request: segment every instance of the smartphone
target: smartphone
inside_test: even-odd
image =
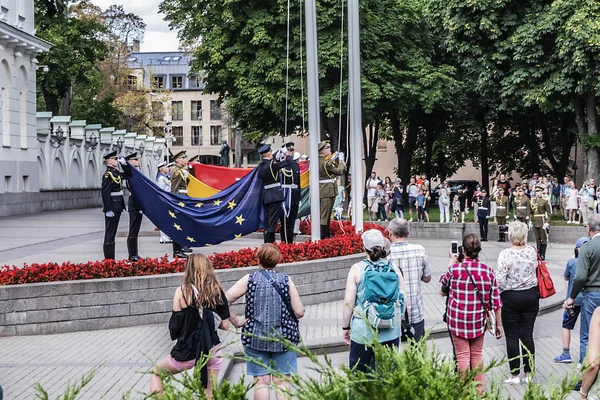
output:
[[[452,241],[451,244],[451,253],[454,255],[458,255],[458,242],[456,241]]]

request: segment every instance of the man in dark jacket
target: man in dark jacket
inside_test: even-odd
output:
[[[271,243],[275,242],[276,229],[278,220],[280,216],[281,205],[285,198],[282,186],[279,180],[279,170],[285,167],[289,167],[289,161],[285,160],[279,162],[273,158],[270,144],[266,144],[257,151],[263,156],[262,162],[257,167],[258,171],[258,175],[263,184],[263,194],[262,199],[264,215],[264,243]]]
[[[286,161],[289,163],[289,167],[280,169],[282,186],[284,191],[285,199],[281,217],[282,225],[280,229],[281,241],[287,243],[293,243],[294,235],[294,226],[298,213],[301,196],[300,181],[300,169],[298,163],[293,160],[295,151],[293,142],[289,142],[285,144],[286,152]]]
[[[488,220],[490,213],[490,201],[488,197],[485,189],[481,190],[481,191],[477,201],[478,203],[478,209],[477,214],[480,230],[481,241],[487,241],[488,229]]]
[[[101,192],[103,204],[103,211],[105,214],[105,232],[103,246],[104,259],[115,259],[115,238],[121,214],[126,209],[123,195],[122,186],[123,174],[118,170],[117,151],[112,151],[107,153],[103,157],[107,166],[102,178]]]

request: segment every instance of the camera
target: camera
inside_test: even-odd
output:
[[[574,307],[570,307],[572,308],[567,308],[566,311],[567,315],[571,318],[573,318],[575,316],[576,312]]]

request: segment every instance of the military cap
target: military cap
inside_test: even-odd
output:
[[[320,151],[324,149],[331,144],[330,143],[330,142],[326,140],[325,141],[321,141],[318,146],[318,151]]]
[[[126,161],[133,160],[138,160],[137,152],[135,152],[133,153],[128,155],[124,157]]]
[[[115,150],[116,151],[111,151],[107,153],[105,153],[104,157],[103,155],[104,160],[108,159],[112,157],[116,157],[117,155],[117,151]]]
[[[293,142],[288,142],[286,143],[285,143],[284,147],[289,151],[294,151],[295,149],[294,150],[295,143]]]
[[[170,162],[167,164],[167,168],[168,166],[169,168],[175,165],[175,162]]]
[[[258,153],[260,154],[264,154],[271,151],[271,146],[270,144],[266,144],[259,148]]]
[[[187,156],[186,152],[187,151],[183,150],[177,153],[173,156],[172,155],[171,161],[174,161],[180,158],[188,157]]]
[[[166,161],[164,161],[162,162],[157,165],[157,169],[159,169],[168,165]]]
[[[542,186],[537,186],[536,184],[535,189],[536,193],[538,191],[543,191],[545,188]]]
[[[487,193],[486,189],[482,189],[481,192],[482,193],[486,193],[487,195]]]
[[[198,157],[199,159],[198,155],[196,155],[194,156],[187,161],[189,162],[198,162]]]

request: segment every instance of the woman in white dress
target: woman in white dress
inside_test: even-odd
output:
[[[569,218],[567,222],[568,224],[577,223],[576,219],[577,215],[576,214],[579,207],[579,194],[574,182],[570,180],[569,184],[569,188],[567,196],[567,207]]]

